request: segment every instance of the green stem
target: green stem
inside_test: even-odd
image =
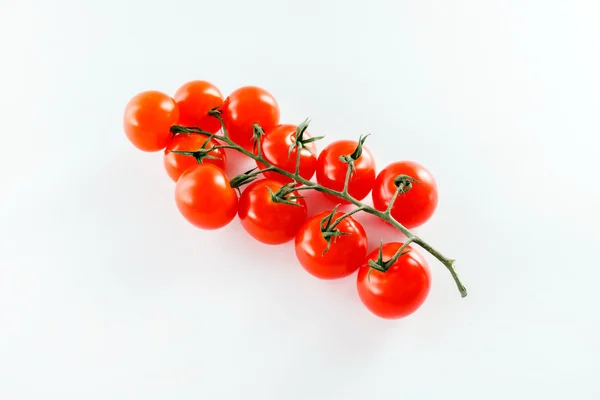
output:
[[[223,132],[223,138],[227,138],[229,137],[227,128],[226,127],[220,111],[215,109],[209,111],[209,115],[214,117],[218,119],[221,125]]]
[[[295,175],[299,175],[301,160],[302,153],[301,155],[302,149],[302,146],[298,146],[296,147],[297,151],[295,169]]]
[[[391,198],[388,206],[384,213],[387,215],[391,215],[391,211],[396,200],[400,193],[401,192],[403,191],[403,186],[401,183],[396,189],[396,190]]]
[[[413,242],[417,243],[419,246],[428,252],[441,262],[448,269],[456,283],[457,287],[463,298],[467,296],[467,289],[462,283],[454,267],[455,260],[449,259],[444,256],[421,238],[417,236],[413,236]]]
[[[261,170],[256,167],[251,170],[247,171],[246,172],[236,176],[230,180],[230,186],[235,189],[239,189],[239,187],[254,181],[256,177],[264,172],[273,170],[272,166]]]
[[[441,262],[449,271],[462,297],[467,297],[467,290],[461,281],[455,269],[454,265],[455,261],[446,257],[422,239],[413,233],[393,218],[390,213],[380,211],[368,205],[362,203],[347,193],[347,183],[344,191],[337,191],[320,185],[310,181],[297,174],[291,173],[272,164],[261,156],[253,153],[236,144],[228,136],[216,136],[216,138],[226,143],[237,151],[263,164],[272,170],[297,182],[303,185],[294,190],[301,190],[312,189],[345,200],[365,212],[375,216],[387,222],[404,234],[407,238],[407,242],[414,242]],[[175,125],[170,129],[174,134],[181,133],[188,133],[201,134],[207,136],[213,135],[199,128],[191,127],[186,127]],[[345,181],[349,181],[351,172],[349,167]],[[221,121],[220,114],[217,118]]]
[[[403,253],[404,250],[414,241],[414,237],[412,238],[408,238],[405,242],[396,252],[392,257],[391,259],[385,262],[384,268],[385,270],[389,269],[390,266],[394,264]]]
[[[351,161],[347,163],[347,168],[344,185],[343,189],[341,193],[346,196],[348,196],[348,188],[350,179],[352,174],[353,166],[353,161]]]
[[[257,148],[257,152],[258,156],[262,157],[263,155],[262,151],[261,136],[264,135],[264,132],[258,123],[254,123],[256,124],[253,124],[253,138],[255,142]]]
[[[346,213],[339,217],[331,224],[330,229],[331,230],[335,229],[342,221],[344,219],[352,215],[361,211],[365,211],[365,207],[359,207]]]

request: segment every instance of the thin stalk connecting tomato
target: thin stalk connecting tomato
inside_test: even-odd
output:
[[[220,112],[212,109],[209,114],[218,119],[221,124],[223,134],[215,137],[226,144],[214,147],[232,149],[239,152],[263,165],[270,171],[280,174],[301,185],[293,189],[295,191],[312,189],[343,200],[358,207],[328,223],[328,229],[332,230],[345,218],[361,211],[371,214],[392,225],[406,236],[406,241],[395,253],[390,260],[383,261],[382,257],[376,261],[369,262],[369,267],[384,273],[400,256],[404,255],[408,246],[413,243],[418,245],[437,259],[448,269],[462,297],[467,297],[467,290],[461,281],[454,266],[455,260],[448,258],[396,220],[391,213],[392,207],[397,197],[411,189],[414,183],[419,184],[417,180],[409,176],[403,175],[398,176],[395,181],[398,188],[385,211],[380,211],[356,199],[348,193],[348,187],[352,173],[352,162],[347,162],[347,170],[344,186],[341,191],[333,190],[313,182],[303,177],[299,173],[301,151],[297,151],[296,167],[293,173],[277,166],[265,159],[261,146],[261,137],[265,133],[259,125],[254,124],[254,135],[257,146],[256,154],[237,144],[230,137]],[[179,125],[173,125],[170,129],[173,135],[180,134],[198,134],[206,136],[214,136],[214,134],[197,127],[187,127]],[[302,137],[309,121],[305,121],[297,129],[300,139],[290,147],[290,155],[295,146],[299,150],[308,142]],[[365,137],[361,137],[360,144],[364,143]],[[321,137],[310,140],[312,142],[321,138]],[[255,172],[252,176],[258,175],[259,171]]]

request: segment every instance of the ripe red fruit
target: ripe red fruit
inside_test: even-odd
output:
[[[251,236],[262,243],[271,244],[281,244],[289,241],[294,238],[300,227],[307,218],[307,209],[305,200],[301,198],[293,198],[288,201],[296,205],[273,201],[271,192],[276,193],[284,184],[279,181],[268,179],[262,179],[253,182],[246,187],[239,200],[238,214],[243,227]],[[288,197],[297,197],[300,193],[293,191]]]
[[[200,80],[197,80],[188,82],[180,87],[175,94],[174,97],[179,109],[179,125],[191,127],[198,127],[211,133],[216,133],[222,128],[218,119],[208,114],[209,111],[223,104],[223,96],[217,87],[212,84],[212,83]]]
[[[289,154],[289,149],[296,139],[297,126],[289,124],[281,124],[266,132],[261,138],[261,146],[263,158],[270,163],[288,172],[293,173],[295,172],[298,149],[296,146]],[[317,150],[314,142],[309,142],[300,152],[301,161],[300,162],[299,175],[309,181],[314,175],[317,163],[316,152]],[[292,181],[291,179],[273,171],[268,171],[263,174],[270,178],[282,180],[287,183]],[[265,165],[257,161],[257,166],[261,169],[266,169]],[[307,139],[311,138],[309,133],[305,132],[302,138]]]
[[[253,86],[246,86],[238,89],[231,93],[225,101],[221,109],[223,120],[229,136],[234,142],[248,150],[252,149],[254,144],[253,137],[253,125],[256,123],[260,125],[264,131],[270,130],[278,124],[280,114],[279,107],[274,97],[268,92],[261,88]]]
[[[237,213],[238,199],[236,191],[232,188],[226,175],[219,167],[211,164],[199,164],[184,172],[176,183],[175,196],[177,206],[181,214],[191,223],[199,228],[212,230],[220,228],[231,222]]]
[[[197,160],[191,156],[172,153],[171,150],[180,151],[196,151],[202,148],[208,149],[219,144],[215,139],[210,139],[206,136],[195,134],[181,134],[173,137],[168,144],[163,158],[163,162],[168,175],[175,183],[183,173],[188,169],[198,164]],[[215,165],[224,170],[226,165],[226,154],[224,149],[220,148],[207,153],[215,158],[204,157],[202,162]]]
[[[165,148],[171,137],[170,127],[178,123],[179,111],[176,103],[171,97],[164,93],[157,91],[146,91],[138,94],[132,98],[126,106],[123,119],[123,124],[126,135],[132,144],[140,150],[150,152],[159,151]]]
[[[323,149],[319,155],[316,171],[317,182],[321,185],[334,190],[339,191],[343,190],[347,172],[348,164],[340,160],[340,156],[347,156],[353,153],[358,145],[358,141],[348,140],[340,140],[332,143]],[[368,148],[363,146],[361,155],[354,162],[354,171],[351,176],[348,186],[348,193],[357,200],[361,200],[367,196],[371,190],[375,181],[375,160]],[[324,193],[325,197],[336,203],[348,203],[347,201],[331,195]]]
[[[409,246],[404,250],[412,250],[400,257],[385,273],[372,268],[369,275],[370,268],[367,264],[369,260],[378,261],[379,247],[370,253],[359,270],[357,277],[357,288],[360,299],[371,312],[380,317],[388,319],[395,319],[405,317],[413,313],[423,304],[429,293],[431,284],[431,277],[428,265],[423,256]],[[382,250],[384,262],[391,259],[403,243],[385,243]]]
[[[345,234],[331,239],[331,244],[329,250],[323,254],[328,245],[322,233],[322,219],[331,213],[325,212],[312,216],[300,229],[295,240],[295,251],[298,260],[305,270],[312,275],[321,279],[336,279],[350,275],[358,269],[367,253],[368,243],[367,236],[361,224],[351,216],[347,217],[340,222],[336,229]],[[332,220],[334,220],[344,214],[337,212]]]
[[[412,184],[412,188],[407,192],[398,196],[392,208],[391,213],[392,217],[409,229],[417,227],[425,223],[433,214],[437,206],[438,200],[438,192],[436,183],[430,172],[421,165],[415,162],[409,161],[399,161],[391,164],[385,167],[379,174],[376,179],[372,192],[373,204],[376,209],[382,211],[386,210],[397,188],[394,180],[400,175],[407,175],[419,181]]]

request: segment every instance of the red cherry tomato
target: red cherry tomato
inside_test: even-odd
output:
[[[175,94],[174,99],[177,103],[180,113],[179,120],[179,124],[184,126],[199,127],[206,131],[213,133],[218,132],[221,127],[220,123],[218,119],[209,115],[208,112],[212,109],[222,105],[223,101],[223,96],[217,87],[206,81],[197,80],[188,82],[179,88]]]
[[[321,185],[337,191],[343,191],[348,165],[340,160],[340,156],[346,156],[352,154],[358,145],[358,141],[346,140],[340,140],[332,143],[323,149],[319,156],[316,170],[317,182]],[[348,193],[357,200],[361,200],[367,196],[371,190],[375,181],[375,161],[369,150],[363,146],[361,156],[354,163],[355,170],[351,176],[348,187]],[[324,193],[327,198],[336,203],[348,203],[347,201]]]
[[[176,182],[183,173],[188,169],[198,164],[198,162],[194,157],[172,153],[171,150],[180,151],[196,151],[202,148],[209,149],[220,144],[214,139],[210,139],[204,136],[196,134],[186,135],[182,134],[174,136],[168,144],[164,155],[163,162],[166,170],[170,178]],[[209,154],[219,159],[205,158],[201,162],[212,164],[224,170],[226,163],[226,154],[223,148],[212,150]],[[209,142],[205,144],[208,139]]]
[[[191,223],[200,229],[217,229],[226,225],[234,218],[237,212],[238,199],[236,191],[231,188],[227,177],[223,170],[213,164],[198,164],[183,173],[177,182],[175,192],[176,204],[181,214]]]
[[[130,100],[125,109],[123,121],[124,129],[127,137],[134,146],[143,151],[152,152],[161,150],[165,148],[172,135],[170,131],[171,126],[177,124],[179,116],[179,111],[177,105],[173,99],[168,95],[158,91],[146,91],[138,94]]]
[[[306,202],[301,198],[291,200],[296,206],[289,204],[273,201],[268,188],[274,193],[284,185],[279,181],[268,179],[262,179],[249,184],[240,197],[238,209],[238,214],[243,227],[250,235],[262,243],[271,244],[281,244],[289,241],[294,238],[300,227],[307,218],[307,211]],[[289,196],[299,196],[299,192],[292,192]]]
[[[341,232],[350,233],[332,239],[330,249],[323,255],[322,253],[328,245],[322,234],[321,227],[321,221],[330,212],[323,212],[312,217],[301,227],[295,239],[295,250],[297,258],[304,269],[314,276],[323,279],[335,279],[345,277],[356,271],[364,260],[368,246],[367,236],[362,226],[351,216],[344,219],[336,228]],[[339,212],[334,216],[334,220],[344,213]]]
[[[415,162],[409,161],[402,161],[393,163],[384,168],[377,177],[372,192],[373,204],[376,209],[382,211],[386,210],[397,188],[394,182],[395,178],[400,175],[407,175],[421,182],[419,183],[413,183],[411,189],[407,192],[398,196],[391,211],[392,216],[400,223],[408,228],[414,228],[419,226],[426,222],[433,214],[437,206],[438,200],[438,192],[436,183],[432,175],[421,165]]]
[[[359,296],[364,305],[374,314],[380,317],[388,319],[395,319],[408,316],[418,309],[424,302],[430,290],[431,280],[429,267],[424,258],[408,245],[411,252],[400,257],[385,273],[372,269],[369,277],[368,260],[378,260],[379,247],[368,255],[366,260],[360,268],[357,277],[357,288]],[[398,249],[402,246],[402,243],[392,242],[383,245],[383,261],[390,260]]]
[[[277,126],[271,130],[261,137],[261,145],[263,158],[278,167],[291,173],[295,172],[298,147],[294,148],[289,157],[288,156],[289,147],[296,140],[296,133],[297,125],[283,124]],[[317,159],[315,155],[317,150],[314,142],[306,144],[307,148],[303,148],[300,153],[301,157],[299,173],[303,178],[310,180],[314,174],[317,163]],[[270,178],[281,180],[287,183],[292,181],[291,179],[273,171],[268,171],[263,174]],[[308,139],[312,136],[306,131],[303,136],[304,139]],[[257,162],[257,166],[261,169],[265,169],[267,167],[261,163]]]
[[[230,138],[237,144],[242,146],[248,150],[252,149],[254,144],[253,137],[253,124],[257,123],[266,131],[271,129],[279,123],[279,118],[280,114],[279,107],[274,97],[268,92],[262,88],[251,86],[245,86],[236,90],[229,95],[222,107],[222,117]]]

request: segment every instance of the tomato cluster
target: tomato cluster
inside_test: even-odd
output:
[[[356,273],[357,291],[360,299],[371,312],[383,318],[400,318],[409,315],[420,307],[428,295],[431,281],[428,264],[423,256],[414,249],[399,242],[381,244],[370,253],[367,234],[359,222],[349,213],[338,212],[336,206],[351,203],[356,205],[371,193],[374,210],[388,211],[395,220],[407,228],[419,227],[431,217],[437,206],[437,187],[433,176],[421,165],[411,161],[394,162],[376,174],[375,158],[364,144],[365,136],[359,140],[339,140],[331,143],[318,154],[316,140],[307,130],[308,123],[297,125],[280,123],[280,108],[274,97],[264,89],[252,86],[241,87],[225,98],[213,84],[203,81],[191,81],[179,88],[173,96],[156,91],[142,92],[131,99],[124,112],[124,131],[133,145],[146,152],[164,151],[163,159],[167,174],[175,183],[175,199],[178,210],[191,223],[201,229],[218,229],[230,223],[237,215],[243,227],[251,237],[263,243],[277,245],[294,240],[296,256],[301,266],[310,274],[321,279],[339,279]],[[225,149],[237,150],[255,159],[258,170],[231,179],[224,171],[227,160]],[[332,203],[332,211],[310,215],[302,190],[316,190],[323,193]]]

